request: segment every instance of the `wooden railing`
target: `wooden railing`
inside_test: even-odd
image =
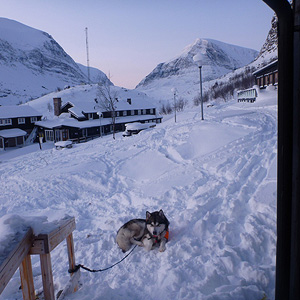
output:
[[[73,239],[72,233],[76,226],[74,217],[63,220],[53,231],[35,236],[32,229],[30,228],[24,237],[10,253],[0,267],[0,295],[18,268],[20,269],[21,284],[23,297],[24,300],[34,300],[36,299],[34,287],[31,260],[31,255],[40,255],[40,262],[41,266],[44,296],[44,300],[55,300],[53,278],[50,252],[66,238],[69,264],[70,269],[75,269],[75,257]],[[72,286],[72,292],[75,292],[78,288],[78,283],[75,282]],[[71,278],[76,276],[72,273]]]

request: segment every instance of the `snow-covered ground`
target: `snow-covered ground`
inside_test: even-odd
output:
[[[151,211],[163,209],[170,222],[170,238],[165,252],[161,253],[156,250],[148,252],[139,247],[121,263],[108,271],[97,273],[81,272],[82,285],[77,293],[67,296],[66,299],[78,300],[113,299],[153,299],[223,300],[262,299],[265,293],[269,299],[274,299],[276,226],[276,158],[277,136],[277,110],[276,91],[264,91],[254,103],[223,103],[204,109],[205,120],[201,121],[199,107],[177,114],[177,123],[171,118],[165,118],[164,122],[135,136],[123,138],[120,132],[114,141],[110,135],[84,144],[77,144],[71,149],[55,150],[53,146],[44,144],[42,152],[37,145],[0,153],[0,176],[1,182],[0,205],[0,258],[13,234],[31,225],[37,233],[46,219],[50,222],[60,219],[67,214],[76,218],[77,227],[74,233],[76,262],[95,269],[108,267],[125,256],[115,242],[116,233],[120,226],[131,218],[144,218],[147,210]],[[69,278],[66,244],[62,243],[51,254],[54,280],[56,293],[65,287]],[[17,272],[1,295],[0,300],[21,299],[20,278]],[[35,287],[38,293],[42,290],[41,274],[38,257],[32,257]]]

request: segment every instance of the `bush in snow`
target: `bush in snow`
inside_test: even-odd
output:
[[[169,102],[166,103],[168,104],[165,104],[163,103],[160,108],[159,111],[160,114],[165,114],[163,115],[171,114],[173,111],[173,109]]]
[[[211,87],[209,91],[205,92],[203,96],[203,102],[211,100],[222,98],[225,102],[232,98],[235,90],[241,90],[245,89],[250,88],[255,84],[255,79],[252,73],[254,72],[254,68],[246,67],[245,72],[232,76],[229,81],[228,79],[225,81],[220,80],[215,82],[215,84]],[[198,95],[194,100],[194,105],[197,106],[200,104],[200,98]]]

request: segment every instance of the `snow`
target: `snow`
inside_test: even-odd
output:
[[[82,113],[97,112],[101,110],[98,93],[98,84],[91,84],[89,85],[83,85],[72,87],[68,89],[57,92],[50,93],[44,96],[26,103],[37,111],[42,113],[48,120],[55,119],[53,111],[53,98],[61,98],[62,102],[62,107],[68,103],[70,103],[74,106],[70,109],[80,117]],[[118,96],[118,101],[115,105],[117,111],[127,110],[148,109],[154,108],[153,99],[149,97],[144,93],[134,90],[127,89],[115,86],[110,86],[111,94]],[[127,103],[127,99],[131,99],[131,104]],[[98,105],[94,100],[98,98]]]
[[[233,74],[233,70],[243,67],[251,63],[257,55],[257,51],[225,43],[211,39],[203,39],[197,38],[195,42],[185,47],[181,54],[166,62],[160,64],[137,85],[137,90],[144,92],[149,96],[157,100],[164,102],[169,101],[171,102],[173,98],[172,87],[176,87],[178,97],[189,100],[193,100],[199,93],[199,70],[198,68],[200,61],[202,66],[202,72],[203,90],[206,91],[211,86],[210,81],[215,81],[220,79],[220,77],[228,73]],[[198,61],[194,62],[194,57]]]
[[[11,106],[0,106],[0,118],[8,118],[25,117],[40,116],[43,114],[41,114],[31,107],[27,105],[23,105],[15,106],[17,105],[13,105]]]
[[[58,141],[60,142],[56,142],[55,145],[57,147],[63,147],[61,148],[66,147],[70,147],[72,145],[72,141]]]
[[[13,20],[8,19],[4,18],[1,18],[0,35],[2,39],[6,41],[11,45],[17,48],[24,50],[31,50],[40,46],[48,39],[48,34],[46,33],[41,34],[41,32],[35,29]]]
[[[0,64],[1,68],[0,79],[0,105],[14,105],[26,102],[37,97],[62,88],[66,85],[70,86],[79,84],[88,80],[73,60],[54,40],[50,35],[44,32],[30,27],[13,20],[0,17],[0,47],[1,51]]]
[[[150,127],[155,127],[156,125],[157,124],[153,122],[147,123],[142,123],[137,122],[133,123],[125,124],[126,128],[126,130],[141,130],[146,129]]]
[[[11,128],[13,129],[8,129],[0,130],[0,136],[4,138],[10,138],[14,137],[23,136],[27,135],[27,132],[18,128]]]
[[[269,299],[274,299],[276,238],[276,185],[277,109],[276,90],[269,89],[259,92],[256,103],[215,103],[214,107],[204,108],[204,122],[197,107],[177,114],[177,123],[172,116],[151,130],[143,131],[129,138],[122,137],[122,133],[118,133],[115,141],[110,135],[81,144],[75,144],[73,148],[56,151],[53,144],[43,144],[43,151],[35,144],[24,148],[0,152],[0,256],[4,256],[6,245],[16,232],[22,233],[27,226],[43,228],[48,220],[51,225],[67,215],[76,217],[76,228],[74,235],[76,262],[95,269],[107,267],[122,259],[124,255],[115,242],[116,233],[122,224],[133,218],[145,218],[146,211],[163,210],[170,222],[170,238],[163,253],[156,250],[148,252],[138,247],[124,261],[108,271],[97,273],[81,272],[81,288],[75,293],[64,298],[70,300],[123,299],[182,299],[197,300],[262,299],[265,293]],[[62,243],[51,254],[55,294],[66,286],[69,280],[66,244]],[[21,299],[19,275],[17,271],[0,297],[1,300]],[[32,256],[34,281],[37,292],[42,290],[41,274],[38,256]]]

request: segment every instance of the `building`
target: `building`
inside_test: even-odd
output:
[[[278,60],[276,60],[271,63],[261,68],[253,73],[256,83],[257,86],[262,89],[265,88],[270,85],[277,85],[278,83]]]
[[[0,149],[4,149],[10,147],[23,146],[26,140],[32,132],[35,126],[35,122],[40,121],[43,115],[41,114],[31,107],[27,105],[20,105],[18,106],[0,106]]]
[[[155,106],[144,98],[146,97],[136,92],[125,90],[118,94],[118,98],[114,112],[101,109],[97,99],[83,100],[74,99],[73,101],[68,101],[64,103],[61,98],[53,98],[54,113],[55,118],[36,122],[39,132],[43,132],[46,141],[51,141],[55,142],[60,141],[71,140],[77,142],[85,141],[97,137],[113,133],[113,131],[118,132],[125,130],[125,124],[136,122],[146,123],[149,122],[161,123],[163,117],[158,115]],[[115,115],[115,128],[113,128],[112,117],[113,112]]]

